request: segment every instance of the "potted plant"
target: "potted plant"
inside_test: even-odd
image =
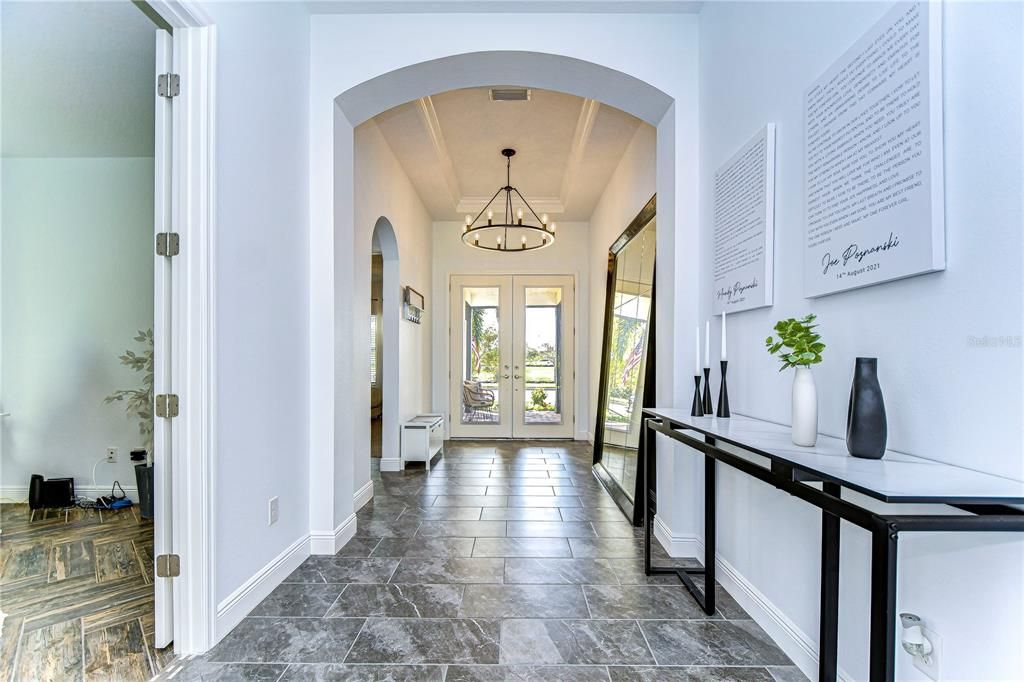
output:
[[[152,518],[152,505],[153,473],[152,464],[154,427],[153,414],[154,363],[154,345],[152,328],[144,331],[140,330],[133,340],[143,345],[141,352],[127,350],[118,358],[122,364],[142,374],[141,387],[118,390],[104,399],[107,405],[118,401],[124,404],[128,419],[137,419],[139,431],[146,454],[146,463],[135,467],[141,514],[144,518]]]
[[[809,447],[815,445],[817,436],[817,397],[811,366],[821,362],[825,344],[821,342],[821,336],[816,332],[815,315],[810,314],[801,319],[791,318],[777,322],[774,329],[778,337],[766,337],[766,348],[770,354],[777,355],[782,363],[781,371],[795,367],[792,394],[792,440],[796,445]]]

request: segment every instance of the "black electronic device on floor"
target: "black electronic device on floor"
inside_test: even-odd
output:
[[[35,474],[30,477],[29,496],[29,507],[33,510],[48,508],[67,508],[75,505],[74,478],[54,478],[47,480],[41,475]]]

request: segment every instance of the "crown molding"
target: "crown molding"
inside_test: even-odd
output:
[[[462,200],[462,192],[437,114],[430,95],[417,100],[417,109],[430,138],[449,196],[449,205],[454,205]]]
[[[311,14],[376,14],[475,13],[509,13],[511,4],[505,0],[306,0],[306,5]],[[704,2],[692,0],[516,0],[515,10],[520,13],[599,13],[620,14],[698,14]]]
[[[564,205],[560,197],[527,197],[530,207],[539,215],[544,214],[559,215],[565,212]],[[469,196],[461,198],[456,207],[456,212],[460,214],[470,214],[474,216],[484,209],[491,196]]]
[[[585,150],[590,138],[597,115],[600,109],[600,103],[592,99],[584,99],[573,136],[572,143],[560,188],[559,197],[563,207],[567,204],[572,187],[578,176]]]

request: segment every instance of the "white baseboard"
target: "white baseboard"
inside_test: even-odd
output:
[[[215,626],[215,640],[219,641],[236,626],[292,572],[310,555],[310,536],[304,536],[296,541],[268,563],[218,605]]]
[[[381,458],[380,463],[380,471],[385,472],[395,472],[402,471],[403,467],[401,458]]]
[[[356,530],[356,518],[354,512],[332,531],[310,531],[310,553],[314,555],[334,555],[353,537]]]
[[[0,491],[0,498],[5,502],[11,502],[18,503],[28,501],[28,486],[1,486]],[[111,495],[111,485],[75,485],[75,495],[94,499],[102,496]],[[124,492],[133,502],[138,503],[138,492],[136,486],[123,486]],[[121,490],[117,489],[116,493],[120,494]]]
[[[654,536],[661,544],[669,556],[676,558],[692,557],[703,558],[703,544],[696,535],[675,535],[669,527],[663,522],[659,516],[655,515],[653,526]]]
[[[817,680],[818,655],[817,639],[807,635],[778,607],[772,602],[733,566],[720,555],[716,555],[716,578],[719,583],[769,636],[810,680]],[[704,559],[704,540],[698,536],[676,536],[656,515],[654,523],[654,534],[672,557],[696,557]],[[838,679],[848,682],[854,680],[840,668],[837,672]]]
[[[354,494],[354,510],[357,511],[360,509],[373,498],[374,492],[373,483],[372,480],[367,482]]]

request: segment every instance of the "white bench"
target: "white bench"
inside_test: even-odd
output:
[[[403,423],[401,429],[401,456],[404,468],[407,461],[423,461],[429,473],[432,460],[439,452],[443,452],[444,434],[444,416],[440,414],[423,414],[415,417]]]

